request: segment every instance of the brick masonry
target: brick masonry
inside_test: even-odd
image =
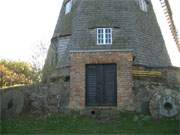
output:
[[[131,68],[132,56],[131,52],[92,52],[90,53],[71,53],[72,66],[71,67],[71,82],[65,82],[61,79],[58,81],[40,85],[34,86],[13,87],[5,89],[0,89],[0,118],[5,119],[23,115],[21,114],[43,117],[52,113],[56,113],[63,112],[68,113],[72,109],[77,111],[81,113],[86,113],[91,115],[91,110],[96,111],[96,114],[101,112],[106,113],[111,113],[111,111],[124,110],[133,110],[137,112],[142,113],[148,114],[152,110],[149,105],[150,102],[152,102],[152,97],[157,93],[162,93],[163,97],[165,95],[176,97],[174,98],[177,103],[177,107],[179,114],[177,117],[179,120],[180,110],[180,84],[179,80],[180,70],[179,68],[153,69],[148,69],[141,67],[133,67],[133,69],[139,69],[147,71],[162,71],[162,77],[133,77],[133,85],[132,83]],[[106,108],[102,107],[92,107],[94,108],[86,107],[85,109],[85,82],[83,82],[86,76],[81,74],[85,74],[85,64],[88,59],[88,63],[95,63],[99,64],[104,63],[117,63],[118,67],[118,90],[119,98],[117,107],[110,107]],[[154,113],[158,112],[159,107],[155,109],[157,110],[153,110],[152,116],[154,117]],[[71,84],[72,89],[69,88]],[[154,101],[155,104],[159,102]]]
[[[73,110],[81,110],[86,108],[85,103],[85,90],[86,92],[85,85],[85,79],[86,81],[85,74],[85,70],[86,64],[105,64],[116,63],[117,65],[117,108],[123,110],[134,110],[133,101],[132,82],[132,67],[133,57],[132,52],[122,52],[114,51],[116,52],[106,51],[91,51],[93,52],[87,51],[89,52],[71,52],[70,58],[71,56],[70,81],[70,95],[69,108]]]

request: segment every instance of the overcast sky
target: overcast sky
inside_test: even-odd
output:
[[[52,36],[59,14],[62,3],[63,0],[0,0],[0,59],[4,58],[8,59],[29,61],[33,50],[37,44],[41,42],[47,45],[50,45],[50,40]],[[180,66],[180,55],[178,52],[167,27],[167,24],[165,20],[164,15],[160,6],[159,0],[152,0],[157,17],[162,29],[163,34],[166,40],[166,46],[170,55],[172,61],[175,66]],[[177,28],[180,30],[180,0],[171,0],[171,5],[173,9],[173,13]]]

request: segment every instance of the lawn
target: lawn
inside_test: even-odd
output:
[[[85,116],[71,115],[56,115],[50,116],[46,118],[36,118],[26,117],[15,119],[8,120],[4,120],[0,122],[0,129],[2,134],[16,134],[20,135],[23,134],[54,134],[136,134],[140,135],[138,134],[146,135],[144,134],[171,135],[175,134],[179,135],[180,134],[180,130],[179,129],[180,125],[179,121],[172,118],[158,120],[154,120],[150,117],[132,113],[121,113],[114,119],[106,120],[89,117]]]

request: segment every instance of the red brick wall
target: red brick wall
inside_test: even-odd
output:
[[[86,64],[105,64],[116,63],[117,65],[117,107],[118,109],[129,110],[134,110],[133,102],[132,83],[132,66],[133,56],[131,52],[117,52],[119,51],[111,52],[105,52],[101,51],[99,52],[71,52],[71,59],[70,78],[70,99],[69,108],[74,110],[85,109],[85,90],[86,92],[85,85],[85,70]]]

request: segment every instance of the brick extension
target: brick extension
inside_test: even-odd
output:
[[[124,51],[117,51],[119,50],[113,51],[99,51],[95,50],[97,51],[89,51],[71,52],[70,59],[71,59],[70,78],[70,97],[69,108],[73,110],[80,110],[85,109],[85,98],[86,100],[85,93],[86,89],[85,88],[85,83],[86,85],[85,78],[85,70],[86,64],[108,64],[113,63],[117,64],[117,108],[122,110],[134,110],[133,105],[132,78],[132,68],[133,56],[132,52]]]

